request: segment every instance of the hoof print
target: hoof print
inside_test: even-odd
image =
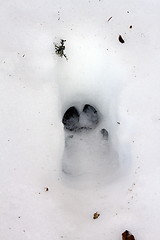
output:
[[[105,129],[101,129],[101,131],[100,131],[102,135],[104,140],[108,140],[108,131]]]
[[[87,129],[92,129],[96,127],[96,126],[99,122],[99,118],[97,110],[92,106],[88,104],[86,104],[83,109],[82,118],[83,119],[82,123],[85,127]]]
[[[117,153],[112,145],[111,141],[108,141],[109,137],[108,131],[104,128],[102,124],[103,116],[96,108],[88,104],[77,104],[77,106],[71,105],[64,114],[62,121],[64,125],[64,129],[65,143],[64,151],[62,159],[62,176],[64,181],[68,184],[72,184],[72,186],[90,186],[102,184],[102,185],[115,179],[117,173],[119,168],[118,159]],[[99,218],[99,213],[95,213],[94,219]]]
[[[67,130],[74,131],[78,129],[79,127],[79,113],[77,109],[73,106],[69,108],[65,113],[63,117],[62,122]]]

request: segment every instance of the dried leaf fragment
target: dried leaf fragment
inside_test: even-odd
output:
[[[93,214],[93,219],[96,219],[101,215],[97,212]]]
[[[135,240],[134,236],[127,230],[126,231],[122,233],[122,240]]]
[[[68,59],[64,52],[65,50],[65,44],[66,40],[62,39],[61,38],[60,43],[59,45],[55,44],[55,53],[62,58],[63,57],[67,58],[65,59],[68,60]]]

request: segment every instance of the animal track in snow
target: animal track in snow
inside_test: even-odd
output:
[[[64,126],[64,131],[65,145],[63,149],[61,164],[61,176],[63,183],[69,186],[73,184],[77,187],[79,183],[86,187],[88,181],[91,186],[95,180],[97,184],[102,183],[107,184],[126,174],[130,162],[129,153],[129,149],[126,145],[125,140],[122,136],[124,125],[117,125],[117,118],[119,121],[119,111],[121,91],[123,88],[123,79],[125,79],[125,72],[117,57],[106,54],[104,47],[106,44],[106,39],[96,37],[89,35],[84,38],[81,34],[77,37],[73,36],[66,36],[67,41],[66,45],[68,61],[56,57],[56,77],[60,95],[61,120]]]
[[[63,117],[62,121],[64,125],[65,133],[65,146],[62,164],[62,171],[65,176],[66,177],[75,181],[79,179],[81,181],[90,180],[93,182],[95,179],[99,181],[102,178],[109,179],[118,165],[117,155],[109,141],[109,136],[108,132],[105,128],[101,128],[101,115],[96,108],[89,104],[85,104],[80,107],[71,106],[65,113]]]
[[[95,128],[99,121],[99,117],[96,109],[90,105],[88,104],[86,104],[83,109],[83,110],[80,115],[78,111],[74,106],[73,106],[68,109],[65,113],[62,121],[66,129],[72,131],[78,131],[83,130],[81,129],[87,130]]]

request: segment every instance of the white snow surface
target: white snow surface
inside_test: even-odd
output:
[[[160,148],[160,91],[159,68],[160,60],[159,1],[92,0],[88,1],[54,0],[27,1],[21,0],[1,1],[0,28],[1,32],[0,43],[0,179],[0,240],[57,240],[61,239],[70,240],[122,240],[121,233],[128,229],[138,240],[151,240],[160,235],[160,164],[159,160]],[[68,134],[61,121],[65,112],[70,106],[76,106],[80,112],[85,104],[90,104],[96,108],[100,117],[100,121],[97,127],[87,132],[73,133],[74,137],[66,142]],[[66,39],[65,50],[68,60],[55,54],[54,43],[59,44],[61,39]],[[104,128],[109,132],[109,141],[102,141],[99,131]],[[101,213],[98,219],[92,219],[95,212]],[[126,42],[121,44],[118,39],[120,34]],[[64,165],[68,172],[63,171]],[[46,186],[49,191],[45,191]]]

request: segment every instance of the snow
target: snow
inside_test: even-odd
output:
[[[50,1],[29,1],[9,0],[1,3],[0,26],[1,30],[0,83],[0,165],[0,239],[27,240],[75,239],[86,240],[95,239],[120,240],[122,232],[127,229],[139,240],[143,239],[149,240],[160,234],[159,226],[160,218],[160,193],[159,189],[160,177],[159,151],[160,141],[160,111],[159,106],[160,100],[159,61],[160,52],[159,41],[159,2],[155,0],[151,2],[142,0],[131,2],[123,0],[115,2],[109,0],[77,1]],[[72,133],[63,128],[62,119],[65,112],[70,106],[76,106],[81,114],[85,104],[91,104],[98,112],[100,121],[95,128],[88,131],[74,132],[68,142],[68,138]],[[65,46],[65,53],[68,59],[62,58],[55,54],[54,44],[60,44],[60,39],[66,39]],[[101,129],[106,129],[109,135],[107,140],[102,138]],[[118,39],[119,34],[126,41],[123,45]],[[97,220],[92,218],[95,212],[100,214]],[[86,124],[86,118],[82,119],[81,124]]]

